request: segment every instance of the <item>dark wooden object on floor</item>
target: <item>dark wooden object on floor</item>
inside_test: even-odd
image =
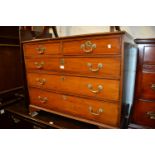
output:
[[[0,128],[9,128],[10,120],[8,120],[4,115],[6,114],[3,114],[5,108],[13,104],[18,101],[20,101],[21,96],[17,96],[22,93],[23,93],[23,87],[24,83],[23,76],[23,69],[22,54],[20,48],[19,29],[19,27],[17,26],[0,26],[0,111],[1,109],[0,116]]]
[[[23,87],[23,83],[22,68],[22,63],[21,58],[22,56],[20,50],[19,31],[19,27],[15,26],[1,26],[0,29],[0,93],[2,93],[6,91],[20,87]]]
[[[49,128],[58,129],[93,129],[97,128],[96,126],[85,123],[84,123],[70,119],[57,115],[41,111],[36,116],[32,117],[29,114],[29,112],[27,108],[23,102],[19,102],[17,103],[12,105],[6,108],[5,110],[7,118],[12,119],[19,121],[16,125],[13,122],[10,126],[10,128],[40,128],[45,129]]]
[[[129,128],[155,128],[155,39],[136,39],[135,41],[138,45],[139,51],[138,64],[137,68],[136,85],[135,94],[134,103],[131,110],[131,115],[129,123]]]

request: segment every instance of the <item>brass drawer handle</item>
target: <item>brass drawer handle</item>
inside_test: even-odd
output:
[[[45,63],[43,62],[38,63],[40,62],[38,62],[33,63],[35,64],[37,69],[39,69],[43,68],[43,67]]]
[[[97,90],[93,90],[93,88],[92,84],[88,84],[87,86],[88,88],[91,92],[96,94],[102,91],[103,90],[103,86],[102,85],[98,85],[98,89]]]
[[[87,41],[83,44],[81,44],[81,49],[86,53],[91,53],[95,48],[96,50],[96,44],[94,44],[90,41]]]
[[[87,63],[87,65],[90,71],[94,72],[98,72],[99,70],[103,68],[103,64],[102,63],[98,63],[98,67],[95,69],[92,68],[92,64],[91,63]]]
[[[154,120],[155,118],[155,116],[150,116],[150,119]]]
[[[101,108],[99,108],[97,112],[94,112],[92,107],[90,105],[89,110],[89,111],[92,115],[96,115],[97,116],[101,114],[101,112],[102,114],[104,110]]]
[[[39,101],[42,103],[45,103],[49,100],[47,99],[49,98],[45,97],[38,96]]]
[[[155,91],[155,84],[152,84],[151,87],[151,89]]]
[[[44,54],[44,53],[46,49],[45,47],[40,47],[36,48],[36,49],[39,55],[40,54]]]
[[[46,83],[46,79],[41,79],[37,78],[36,80],[40,85],[44,85]]]
[[[155,119],[155,112],[151,111],[146,113],[149,117],[151,119]]]

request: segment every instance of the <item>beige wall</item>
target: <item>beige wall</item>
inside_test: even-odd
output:
[[[65,36],[81,34],[93,33],[100,32],[105,32],[109,31],[109,26],[59,26],[57,27],[59,35],[61,36]],[[155,26],[121,26],[121,30],[124,30],[131,34],[134,38],[155,38]]]

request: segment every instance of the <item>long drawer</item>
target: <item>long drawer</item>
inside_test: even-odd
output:
[[[119,78],[120,78],[120,68],[121,62],[120,57],[96,58],[76,58],[72,57],[58,58],[49,57],[51,58],[42,57],[40,58],[26,59],[25,62],[27,71],[32,70],[41,70],[45,71],[54,72],[54,71],[66,73],[71,74],[87,76],[100,77]]]
[[[71,40],[63,41],[63,54],[66,55],[85,55],[102,54],[119,54],[121,50],[121,41],[119,37],[113,38],[108,38],[103,37],[105,38],[95,38],[87,39]]]
[[[68,96],[60,94],[53,93],[37,89],[31,88],[29,90],[31,104],[34,105],[41,107],[45,109],[54,111],[62,113],[76,117],[83,118],[97,122],[102,123],[103,123],[114,126],[118,126],[118,104],[108,103],[109,102],[104,102],[93,100],[86,99],[82,98],[72,97],[74,96]]]
[[[46,42],[47,43],[42,42],[40,43],[36,43],[26,44],[23,46],[24,50],[24,56],[27,57],[37,56],[44,55],[52,55],[61,54],[60,47],[60,43],[58,42],[48,42],[50,43]]]
[[[78,95],[94,97],[100,99],[117,100],[115,101],[119,100],[119,83],[121,83],[117,80],[98,79],[92,78],[77,77],[71,76],[64,76],[54,75],[34,73],[28,73],[27,76],[29,86],[38,87],[44,89],[52,90],[62,92],[73,94],[77,94]]]
[[[154,128],[155,128],[155,102],[149,102],[137,100],[138,101],[135,101],[134,105],[134,109],[136,109],[133,113],[133,123],[136,123],[141,125],[148,126]]]

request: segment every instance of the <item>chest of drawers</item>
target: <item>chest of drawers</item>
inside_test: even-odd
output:
[[[129,125],[130,128],[155,128],[155,39],[136,39],[135,41],[138,45],[139,52],[138,61],[137,71],[136,80],[136,85],[135,94],[134,103],[132,107],[130,124]]]
[[[131,45],[132,38],[124,32],[115,32],[113,33],[106,33],[65,37],[53,39],[46,39],[23,42],[24,55],[25,59],[28,86],[30,101],[30,112],[37,110],[42,110],[85,122],[90,123],[105,128],[120,128],[121,122],[121,116],[123,104],[122,101],[123,86],[124,58],[124,52],[129,50],[132,46],[125,46],[126,44]]]

